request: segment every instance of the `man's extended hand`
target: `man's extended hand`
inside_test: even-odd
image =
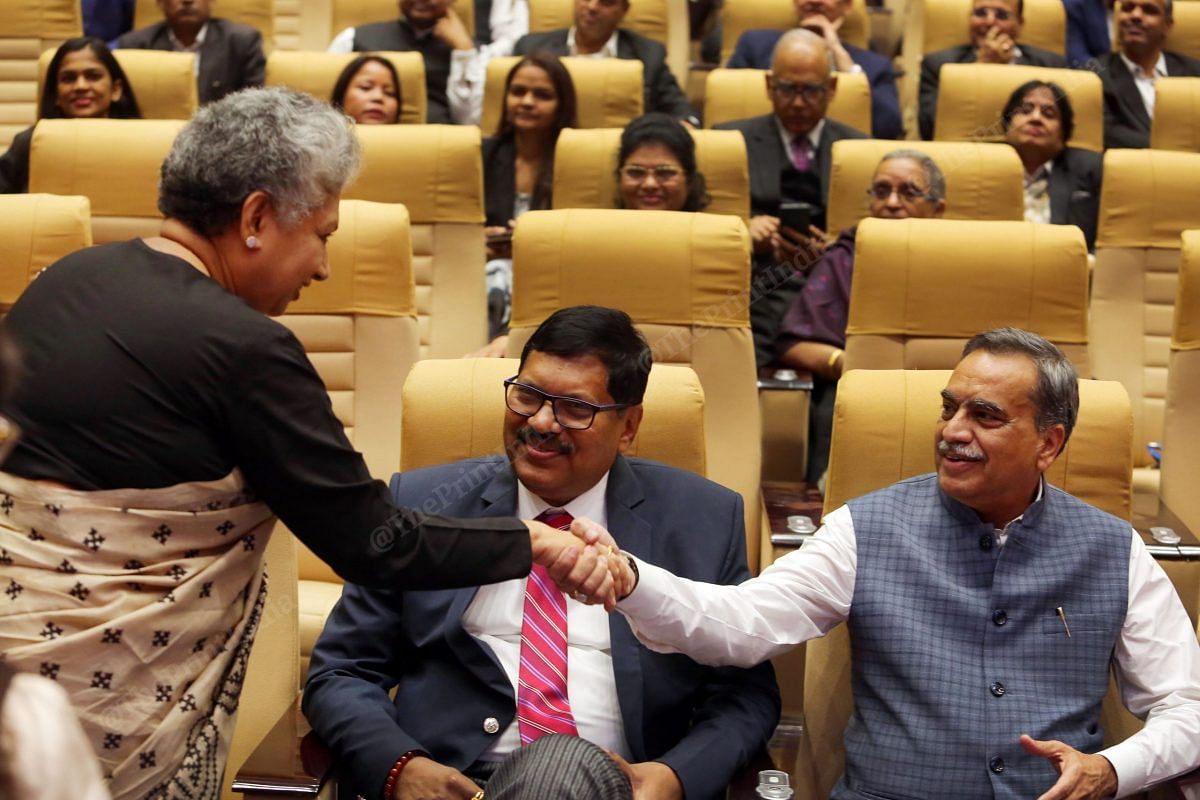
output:
[[[610,756],[630,781],[632,788],[633,800],[683,800],[683,790],[675,771],[665,764],[653,761],[630,764],[618,754],[608,751]]]
[[[1012,62],[1015,45],[1014,40],[1006,34],[999,32],[997,28],[991,27],[980,44],[977,49],[977,61],[981,63],[987,63],[1008,64]]]
[[[1029,754],[1046,758],[1060,774],[1059,780],[1037,800],[1096,800],[1113,796],[1118,788],[1117,776],[1110,762],[1102,756],[1085,754],[1057,740],[1040,741],[1023,734],[1020,738],[1021,745]]]
[[[405,765],[393,794],[394,800],[470,800],[479,791],[479,787],[459,771],[428,758],[414,757]]]
[[[474,49],[475,45],[470,33],[456,11],[452,8],[447,8],[445,15],[438,20],[433,28],[433,34],[436,39],[448,45],[453,49],[464,51]]]
[[[609,612],[616,605],[618,585],[615,576],[620,574],[620,564],[624,559],[614,545],[610,546],[612,539],[604,529],[593,522],[582,520],[602,532],[607,542],[602,544],[585,542],[568,532],[556,530],[536,521],[525,521],[530,530],[533,560],[545,567],[559,589],[581,602],[604,605]],[[599,542],[599,533],[593,533],[593,542]]]
[[[753,251],[757,254],[772,252],[772,236],[778,232],[780,225],[779,218],[769,215],[755,215],[750,218],[748,228],[752,241]]]

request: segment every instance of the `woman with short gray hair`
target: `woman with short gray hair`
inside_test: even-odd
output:
[[[10,665],[55,679],[71,696],[115,798],[217,797],[247,660],[265,600],[264,550],[277,517],[345,579],[378,587],[433,589],[490,583],[525,576],[534,558],[547,565],[576,539],[538,523],[507,519],[460,521],[391,506],[385,486],[372,478],[335,417],[324,385],[292,332],[268,317],[281,314],[309,282],[329,276],[325,242],[337,229],[339,195],[358,168],[359,148],[350,120],[324,103],[289,90],[249,89],[203,107],[179,135],[162,168],[159,205],[166,217],[158,236],[87,248],[49,266],[16,303],[6,321],[25,358],[25,375],[7,414],[25,431],[0,476],[0,558],[9,584],[0,619],[0,650]],[[606,560],[594,557],[595,569],[585,581],[610,582]]]

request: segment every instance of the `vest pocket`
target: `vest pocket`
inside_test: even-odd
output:
[[[1063,619],[1055,614],[1048,615],[1041,618],[1041,631],[1043,635],[1059,635],[1066,638],[1068,626],[1072,636],[1085,632],[1107,631],[1109,625],[1105,614],[1078,614],[1067,612],[1065,624]]]

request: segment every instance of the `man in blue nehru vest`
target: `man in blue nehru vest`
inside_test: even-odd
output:
[[[1176,592],[1129,524],[1047,484],[1042,476],[1070,436],[1078,411],[1077,372],[1056,346],[1032,333],[1003,327],[971,338],[944,391],[935,438],[937,472],[909,479],[852,501],[829,514],[814,539],[741,586],[723,587],[688,581],[638,559],[638,572],[622,564],[618,606],[641,641],[658,652],[683,652],[705,664],[752,665],[848,621],[852,645],[854,712],[845,733],[846,769],[831,795],[838,800],[882,798],[1097,798],[1129,795],[1200,765],[1200,645]],[[1101,751],[1100,709],[1113,667],[1125,706],[1147,723],[1140,733]]]

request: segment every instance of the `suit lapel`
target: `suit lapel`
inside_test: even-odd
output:
[[[827,204],[829,193],[829,184],[831,172],[832,150],[832,145],[835,140],[835,133],[832,127],[833,123],[827,119],[820,136],[817,151],[818,166],[822,204]]]
[[[1070,209],[1070,198],[1072,190],[1072,183],[1066,149],[1054,161],[1049,180],[1049,187],[1051,222],[1061,224],[1070,222],[1068,217]]]
[[[626,738],[632,756],[637,762],[647,759],[644,734],[644,686],[641,665],[641,648],[622,614],[609,614],[611,654],[619,705],[621,709]],[[608,527],[621,549],[643,558],[651,558],[651,526],[638,514],[637,508],[645,499],[642,488],[626,459],[618,457],[610,473],[607,500]]]
[[[751,183],[762,187],[760,194],[764,207],[778,206],[781,199],[780,176],[787,155],[784,151],[782,141],[777,129],[774,114],[768,114],[756,119],[750,131],[750,140],[747,144],[748,150],[756,155],[749,160],[754,170]],[[779,213],[777,208],[771,213]]]
[[[1126,113],[1132,117],[1142,130],[1149,130],[1150,124],[1150,119],[1132,75],[1118,54],[1113,54],[1109,64],[1117,100],[1126,108]]]
[[[219,72],[227,63],[227,57],[224,52],[223,29],[215,20],[210,20],[204,42],[199,52],[200,61],[197,79],[201,100],[213,87],[214,80],[220,77]]]

